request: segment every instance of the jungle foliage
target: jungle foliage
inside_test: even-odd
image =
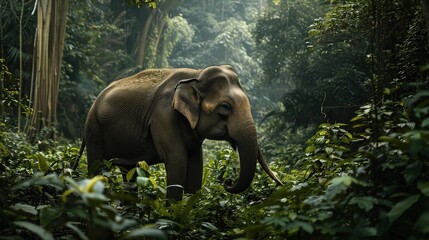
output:
[[[18,33],[12,31],[21,8],[18,2],[1,1],[1,59],[0,187],[0,238],[29,239],[132,239],[373,239],[429,239],[429,58],[427,30],[421,2],[416,0],[361,0],[339,1],[306,0],[254,1],[183,1],[177,6],[168,5],[168,1],[127,1],[128,5],[99,0],[78,2],[70,1],[67,24],[58,110],[59,125],[31,138],[17,130],[17,108],[25,118],[32,110],[28,105],[29,92],[20,95],[16,54]],[[277,187],[259,167],[251,187],[242,194],[232,195],[223,190],[222,180],[238,171],[237,154],[226,145],[211,141],[205,145],[203,187],[199,193],[185,196],[183,202],[168,202],[165,198],[165,172],[162,165],[148,167],[143,160],[127,175],[124,184],[119,170],[105,161],[108,171],[92,179],[86,179],[85,156],[75,172],[70,167],[78,153],[79,135],[89,106],[99,90],[118,77],[149,67],[200,67],[228,62],[235,67],[251,97],[255,117],[260,123],[258,132],[263,153],[286,186]],[[149,21],[141,12],[153,14],[153,31],[147,37],[142,64],[137,62],[140,46],[135,45],[139,38],[132,29],[141,21]],[[24,76],[31,76],[31,52],[24,59]],[[47,138],[45,133],[54,131],[61,137],[54,140]],[[32,18],[25,14],[26,27],[33,25]],[[156,3],[155,10],[139,5],[151,3]],[[26,3],[24,13],[31,12],[31,4]],[[6,12],[3,7],[13,7],[14,11]],[[155,13],[162,10],[163,6],[167,8],[162,15]],[[137,182],[127,182],[135,176]]]

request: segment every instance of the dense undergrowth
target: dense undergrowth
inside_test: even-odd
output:
[[[307,239],[426,239],[429,235],[429,176],[428,172],[429,142],[429,91],[423,90],[398,101],[386,101],[382,106],[375,108],[371,105],[363,106],[349,124],[322,124],[302,149],[295,143],[293,151],[284,151],[288,144],[274,148],[268,144],[266,155],[282,157],[272,158],[271,166],[279,175],[286,186],[278,188],[261,170],[257,173],[250,189],[242,194],[231,195],[223,190],[222,183],[224,178],[237,172],[238,164],[236,153],[226,146],[212,142],[206,146],[203,188],[198,194],[186,196],[182,203],[165,203],[165,172],[162,165],[148,167],[142,162],[128,174],[127,179],[137,176],[136,183],[123,184],[119,169],[114,167],[93,179],[86,179],[85,157],[75,172],[70,167],[78,151],[77,144],[60,144],[56,142],[39,140],[31,143],[24,134],[12,132],[6,123],[0,124],[0,189],[0,238],[17,238],[26,239],[38,236],[43,239],[127,239],[131,238],[178,239],[282,239],[286,238]]]

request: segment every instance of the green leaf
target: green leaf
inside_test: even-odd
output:
[[[415,228],[422,232],[422,233],[427,234],[429,233],[429,211],[425,211],[427,212],[424,212],[420,215],[415,224]]]
[[[397,219],[408,209],[415,203],[417,202],[420,196],[421,195],[418,194],[411,196],[401,201],[394,205],[390,211],[387,215],[390,222],[392,223]]]
[[[20,221],[15,221],[14,224],[21,227],[26,229],[38,235],[41,239],[46,240],[54,240],[53,236],[50,232],[43,228],[30,222]]]
[[[0,156],[9,156],[10,154],[10,153],[6,147],[0,142]]]
[[[316,133],[320,136],[325,136],[329,135],[329,131],[325,129],[321,129],[323,130],[320,130]]]
[[[45,156],[42,152],[38,152],[33,155],[33,159],[37,160],[39,169],[41,171],[44,173],[45,173],[49,170],[49,166],[46,160]]]
[[[150,181],[149,178],[140,176],[138,177],[137,177],[136,181],[138,185],[142,187],[146,187],[148,186]]]
[[[45,207],[40,210],[40,222],[41,226],[45,227],[47,226],[58,219],[58,218],[62,216],[63,210],[62,208],[50,207]]]
[[[34,186],[48,186],[56,188],[57,190],[61,190],[63,189],[65,185],[63,181],[61,181],[59,177],[54,174],[49,174],[45,176],[44,175],[43,173],[38,172],[33,175],[33,177],[25,181],[20,184],[13,187],[13,190],[20,189],[22,189]]]
[[[346,175],[340,177],[336,177],[331,180],[332,185],[336,185],[341,183],[345,185],[346,186],[350,186],[351,184],[352,183],[357,181],[357,180],[350,176]]]
[[[109,169],[111,168],[113,164],[112,163],[112,162],[107,160],[103,160],[104,165]]]
[[[83,193],[81,196],[83,200],[84,200],[86,204],[92,207],[97,207],[103,203],[108,201],[110,199],[101,193],[93,192],[89,192],[87,193]]]
[[[207,180],[211,172],[209,168],[204,168],[202,183],[203,188],[206,184],[207,182]]]
[[[429,182],[425,182],[422,181],[418,182],[417,186],[420,191],[426,196],[429,197]]]
[[[187,200],[186,204],[183,209],[181,213],[181,223],[186,222],[187,219],[190,215],[190,213],[194,207],[196,203],[198,203],[200,199],[201,199],[203,195],[202,194],[198,192],[199,193],[194,194]]]
[[[409,184],[411,183],[420,175],[422,168],[423,165],[421,161],[417,161],[407,166],[404,171],[404,177],[407,183]]]
[[[130,170],[128,172],[126,176],[126,180],[129,182],[131,181],[135,173],[137,168],[135,167]]]
[[[9,208],[13,210],[17,214],[23,216],[30,217],[28,218],[33,218],[37,216],[38,212],[34,206],[26,204],[18,203],[16,204],[9,207]]]
[[[428,127],[429,125],[429,118],[427,118],[423,120],[421,124],[423,128]]]
[[[325,195],[326,199],[330,200],[332,199],[339,194],[347,190],[347,186],[343,184],[331,184],[326,188]]]
[[[359,115],[355,117],[354,117],[349,121],[351,122],[356,121],[367,118],[364,116]]]
[[[292,221],[296,220],[296,219],[298,215],[296,213],[292,212],[291,211],[288,215],[288,216]]]
[[[142,227],[142,228],[135,229],[130,232],[122,237],[121,239],[130,239],[137,238],[141,239],[145,237],[149,237],[157,239],[163,239],[167,240],[167,238],[163,231],[156,229]]]
[[[396,138],[388,136],[380,136],[379,139],[379,141],[391,143],[392,144],[399,147],[404,147],[405,145],[402,141]]]
[[[404,102],[407,107],[410,107],[421,100],[423,97],[423,99],[429,97],[429,91],[425,90],[426,91],[420,91],[415,94],[412,98],[408,99]]]
[[[362,227],[364,228],[360,228],[360,232],[359,235],[362,236],[369,237],[373,237],[377,235],[377,229],[372,227]]]
[[[326,146],[325,151],[327,154],[330,154],[335,150],[331,147],[327,147]]]
[[[218,231],[218,228],[216,226],[209,222],[204,222],[200,224],[202,225],[202,227],[206,228],[212,231]]]
[[[301,228],[306,232],[310,234],[313,233],[314,229],[312,225],[306,222],[302,222],[301,221],[297,222],[294,222],[287,224],[287,228],[294,232],[300,229]]]
[[[142,169],[147,172],[148,170],[149,172],[149,166],[145,161],[141,161],[139,162],[138,163],[138,167]]]
[[[347,132],[345,134],[349,139],[353,139],[353,137],[351,133]]]
[[[333,178],[330,182],[332,183],[326,188],[325,193],[325,197],[329,200],[333,198],[337,195],[343,192],[349,188],[347,187],[350,187],[352,183],[364,186],[367,185],[363,182],[358,180],[357,179],[347,175],[342,176]]]
[[[311,145],[309,146],[307,146],[305,150],[305,153],[313,153],[315,151],[316,147],[317,146]]]
[[[143,177],[147,177],[146,171],[143,169],[139,167],[136,168],[138,176]]]
[[[373,208],[374,204],[377,204],[378,202],[379,201],[375,198],[369,196],[366,196],[362,197],[354,197],[350,200],[350,204],[357,204],[359,208],[360,208],[366,211],[367,212]]]
[[[151,182],[154,189],[158,188],[157,187],[157,184],[155,180],[151,177],[149,177],[149,181]]]

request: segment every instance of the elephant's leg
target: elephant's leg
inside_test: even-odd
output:
[[[186,184],[184,189],[185,193],[191,193],[191,194],[195,193],[199,190],[201,189],[202,183],[203,171],[203,167],[202,148],[200,147],[189,153],[189,157],[187,167]]]
[[[182,199],[183,192],[186,181],[187,165],[188,159],[185,142],[184,143],[180,134],[180,130],[172,124],[160,124],[164,128],[153,126],[151,128],[152,138],[159,158],[165,163],[167,182],[166,191],[167,189],[167,198],[179,201]],[[158,129],[163,129],[163,131],[158,131]]]
[[[186,173],[186,164],[178,164],[167,161],[165,167],[166,165],[167,179],[167,184],[166,188],[167,192],[167,198],[169,199],[173,199],[177,201],[183,200],[182,199],[184,188],[186,181],[185,177]]]
[[[187,165],[187,161],[188,161],[186,152],[184,148],[176,147],[172,147],[175,149],[165,150],[161,151],[165,154],[164,160],[165,158],[165,163],[167,183],[166,189],[167,191],[167,199],[173,199],[178,201],[182,200],[183,190],[184,192],[184,187],[186,183]]]

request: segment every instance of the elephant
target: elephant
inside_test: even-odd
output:
[[[197,69],[182,68],[172,69],[148,69],[129,77],[114,81],[99,94],[89,110],[85,124],[80,156],[87,147],[88,175],[98,174],[101,160],[110,160],[113,164],[129,170],[136,166],[137,162],[144,160],[149,164],[165,163],[167,186],[167,199],[181,200],[183,193],[196,193],[202,186],[203,163],[202,152],[202,144],[205,139],[228,141],[234,149],[238,149],[240,164],[239,176],[235,183],[230,179],[224,180],[223,186],[229,193],[241,193],[249,187],[254,177],[257,159],[267,174],[279,185],[283,184],[266,162],[258,145],[256,127],[252,116],[249,98],[240,84],[235,69],[230,64]],[[74,169],[79,161],[75,161]]]

